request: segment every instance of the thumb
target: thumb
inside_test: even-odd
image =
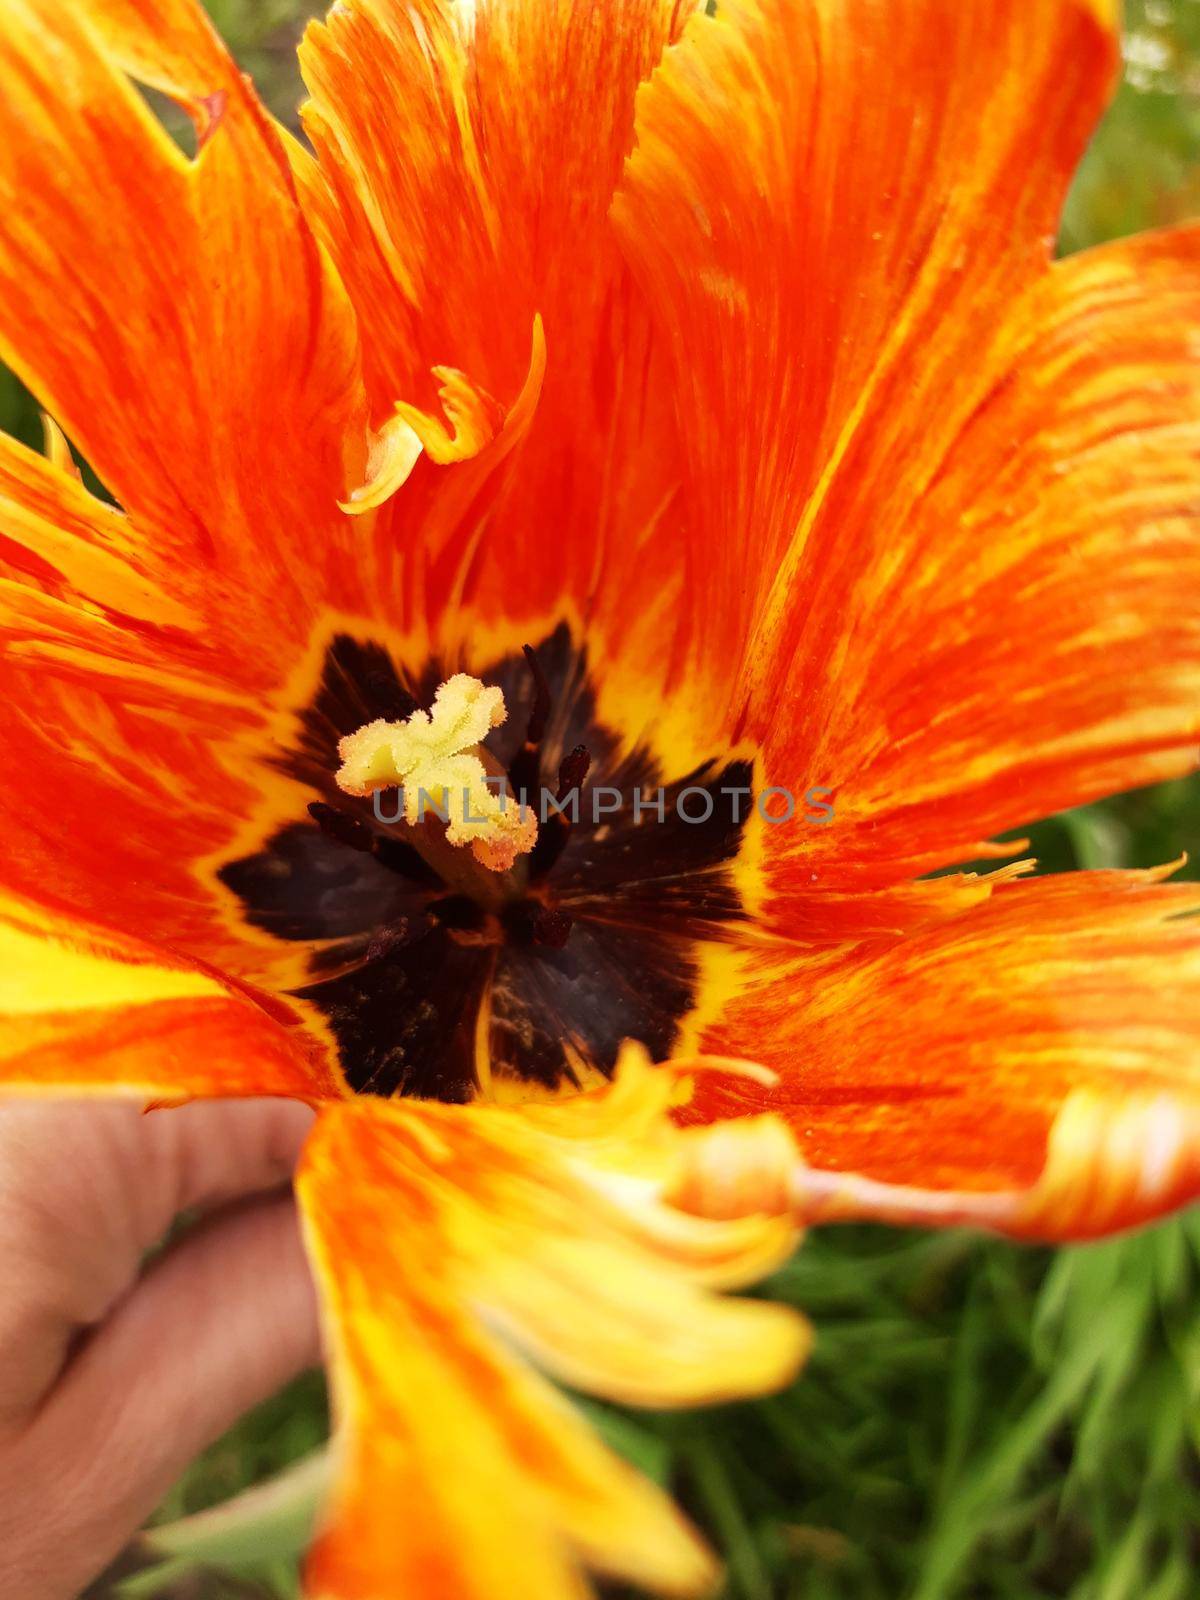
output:
[[[0,1229],[5,1241],[5,1291],[0,1300],[0,1431],[21,1426],[51,1391],[84,1330],[102,1324],[126,1298],[141,1276],[147,1251],[161,1242],[180,1211],[214,1209],[237,1198],[277,1191],[288,1182],[313,1117],[309,1108],[282,1100],[204,1102],[145,1114],[137,1103],[0,1101]]]
[[[273,1199],[212,1218],[156,1264],[77,1354],[27,1430],[0,1455],[0,1594],[20,1594],[24,1600],[69,1600],[121,1550],[190,1461],[247,1410],[320,1358],[315,1299],[291,1199]]]

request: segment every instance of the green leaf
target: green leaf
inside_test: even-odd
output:
[[[285,1571],[293,1570],[311,1538],[318,1513],[329,1488],[331,1472],[328,1448],[314,1453],[267,1482],[254,1486],[219,1506],[147,1530],[139,1542],[139,1550],[153,1565],[121,1583],[117,1591],[123,1600],[135,1600],[160,1594],[162,1583],[197,1569],[235,1570],[285,1563]]]

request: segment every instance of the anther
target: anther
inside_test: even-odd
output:
[[[375,833],[367,823],[345,811],[322,802],[310,802],[307,808],[310,815],[324,834],[336,842],[361,853],[374,853]]]
[[[572,823],[565,810],[554,810],[543,822],[530,862],[530,875],[534,878],[544,877],[560,859],[570,836]],[[576,746],[560,763],[555,805],[562,806],[568,795],[582,783],[590,767],[590,753],[583,744]]]
[[[556,794],[556,803],[561,805],[571,791],[582,784],[590,768],[590,753],[585,745],[579,744],[561,761],[558,777],[558,788]]]
[[[544,735],[551,708],[550,687],[532,646],[523,645],[522,652],[533,679],[534,697],[527,724],[523,746],[511,764],[509,771],[509,781],[512,791],[519,801],[538,807],[541,764],[539,746]]]
[[[367,675],[365,685],[367,696],[375,715],[385,717],[391,720],[405,720],[417,709],[417,701],[399,682],[392,672],[377,668]]]
[[[377,931],[368,945],[365,959],[368,964],[378,961],[393,953],[409,942],[409,918],[401,918],[397,922],[386,925]]]
[[[525,741],[527,746],[537,747],[543,738],[551,707],[551,696],[549,686],[534,649],[527,644],[521,647],[524,658],[534,680],[535,692],[534,700],[526,730]]]
[[[411,844],[390,835],[377,833],[369,824],[349,812],[322,802],[310,802],[308,808],[309,814],[324,834],[337,843],[364,854],[371,854],[385,867],[417,884],[439,886],[441,881]]]

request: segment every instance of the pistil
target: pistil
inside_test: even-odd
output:
[[[487,875],[506,875],[519,857],[533,850],[538,834],[537,816],[509,791],[507,773],[481,742],[490,730],[503,724],[507,714],[502,691],[466,674],[457,674],[438,687],[430,712],[417,710],[402,721],[375,720],[340,741],[337,783],[345,793],[361,797],[394,787],[401,791],[405,821],[413,831],[413,845],[445,881],[465,889],[479,884],[481,867]],[[485,903],[497,899],[495,886],[484,897]],[[462,855],[470,856],[473,866],[466,868]]]

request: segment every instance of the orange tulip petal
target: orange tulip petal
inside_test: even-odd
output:
[[[1066,186],[1116,75],[1116,40],[1084,0],[759,0],[722,0],[713,17],[698,9],[637,102],[637,146],[613,206],[614,223],[672,356],[689,471],[688,511],[699,539],[682,630],[705,625],[711,646],[742,654],[766,606],[769,633],[776,603],[809,620],[809,645],[828,650],[819,584],[837,582],[858,542],[849,530],[831,551],[821,509],[872,446],[871,488],[882,478],[904,498],[911,466],[888,433],[925,437],[987,329],[1021,288],[1045,268]],[[801,555],[812,577],[796,586]]]
[[[671,353],[688,461],[684,514],[693,526],[689,576],[664,643],[697,637],[724,668],[711,709],[762,748],[765,782],[834,790],[835,827],[765,829],[772,914],[783,933],[843,916],[839,897],[976,855],[989,833],[1110,790],[1185,770],[1200,729],[1198,624],[1186,598],[1196,581],[1200,462],[1200,275],[1194,231],[1124,244],[1052,268],[1049,257],[1064,189],[1115,77],[1113,8],[1069,0],[917,0],[731,0],[710,17],[697,13],[637,101],[638,144],[613,207],[614,221]]]
[[[622,0],[599,7],[579,0],[485,0],[468,8],[436,0],[349,0],[309,27],[299,55],[312,100],[302,109],[336,219],[328,235],[360,319],[372,331],[363,353],[373,402],[382,412],[401,399],[437,415],[438,365],[453,364],[498,399],[518,393],[529,365],[528,329],[541,313],[555,363],[566,363],[568,350],[588,349],[603,331],[601,311],[620,263],[606,228],[606,211],[633,137],[633,91],[658,60],[674,15],[671,0]]]
[[[224,643],[244,678],[261,683],[278,676],[281,638],[294,638],[321,595],[338,604],[352,532],[336,503],[365,448],[356,377],[356,334],[352,314],[301,212],[280,137],[197,8],[184,0],[3,0],[5,47],[0,65],[0,355],[36,393],[129,513],[160,584],[202,619],[208,639]],[[154,119],[124,69],[184,99],[199,124],[200,148],[190,160]]]
[[[427,1102],[358,1101],[324,1115],[310,1141],[297,1185],[330,1322],[345,1472],[308,1571],[313,1600],[373,1600],[381,1594],[437,1595],[439,1600],[487,1600],[512,1588],[513,1561],[519,1562],[521,1594],[545,1600],[584,1596],[581,1564],[678,1596],[703,1592],[714,1577],[706,1553],[663,1495],[602,1447],[573,1409],[524,1359],[595,1393],[650,1404],[685,1404],[761,1391],[786,1381],[804,1354],[807,1337],[800,1321],[779,1306],[718,1299],[711,1290],[766,1271],[790,1249],[792,1230],[779,1212],[713,1222],[677,1211],[663,1196],[685,1182],[692,1139],[673,1130],[665,1114],[677,1080],[629,1056],[613,1091],[559,1108],[446,1107]],[[760,1153],[752,1140],[745,1150],[749,1175]]]
[[[987,372],[987,390],[969,412],[955,412],[956,436],[930,467],[919,495],[888,519],[879,511],[873,545],[862,539],[840,578],[818,581],[845,637],[826,654],[809,604],[792,594],[793,613],[778,626],[796,663],[774,687],[766,766],[787,773],[802,758],[808,779],[834,788],[837,821],[827,829],[770,829],[771,867],[781,928],[794,907],[819,924],[822,895],[845,894],[973,855],[989,834],[1118,790],[1195,770],[1200,750],[1200,615],[1192,599],[1200,579],[1200,228],[1186,228],[1100,248],[1060,263],[1018,304],[973,365]]]
[[[1169,1213],[1195,1200],[1200,1187],[1200,1117],[1193,1102],[1182,1103],[1176,1094],[1134,1089],[1117,1096],[1080,1088],[1069,1093],[1049,1130],[1044,1168],[1028,1190],[976,1193],[885,1183],[857,1175],[802,1169],[793,1175],[791,1190],[797,1213],[813,1223],[869,1219],[914,1226],[978,1226],[1020,1238],[1065,1241],[1100,1238]]]
[[[100,607],[159,627],[186,628],[194,622],[192,613],[166,592],[125,516],[87,491],[80,481],[61,431],[47,418],[47,432],[56,456],[45,459],[4,435],[0,435],[0,571],[59,596],[84,600],[94,613]]]
[[[283,1026],[284,1012],[277,1019],[204,972],[143,943],[64,917],[49,909],[2,895],[0,899],[0,1091],[43,1094],[101,1092],[172,1101],[199,1096],[286,1096],[316,1102],[342,1093],[300,1029]]]
[[[196,884],[196,862],[227,844],[245,810],[259,798],[238,775],[239,760],[218,755],[238,733],[262,739],[263,710],[238,682],[238,660],[195,634],[199,618],[177,596],[160,560],[130,517],[87,492],[60,452],[57,464],[0,435],[0,691],[9,710],[0,729],[0,764],[11,780],[0,789],[0,826],[9,842],[0,871],[5,887],[35,898],[49,893],[84,917],[108,920],[241,972],[259,962]]]
[[[670,507],[678,474],[678,454],[665,386],[651,375],[647,314],[612,235],[607,211],[633,137],[634,92],[655,66],[682,8],[673,0],[483,0],[469,8],[442,0],[347,0],[306,33],[300,60],[313,97],[303,114],[320,166],[296,156],[302,187],[365,328],[364,364],[376,430],[386,425],[398,402],[436,418],[438,368],[453,367],[507,408],[521,392],[530,368],[529,330],[537,316],[545,326],[546,369],[531,426],[508,472],[481,495],[472,462],[437,475],[420,462],[384,516],[410,584],[396,583],[401,626],[421,626],[470,604],[485,626],[498,618],[544,618],[568,604],[590,616],[617,648],[657,664],[656,634],[671,611],[681,573],[655,552],[674,548]]]
[[[1200,293],[1195,231],[1126,243],[1048,269],[1046,242],[1067,175],[1111,75],[1110,15],[1056,0],[1048,4],[939,7],[941,46],[931,52],[928,7],[737,5],[697,19],[639,103],[640,144],[615,211],[627,247],[663,316],[693,417],[697,517],[706,517],[713,558],[696,562],[695,616],[679,625],[736,644],[752,625],[748,732],[762,739],[768,782],[833,788],[838,819],[831,828],[766,828],[767,913],[783,932],[823,935],[900,923],[907,905],[854,906],[854,894],[984,850],[987,833],[1109,791],[1194,766],[1200,639],[1190,595],[1200,557],[1200,365],[1194,357]],[[761,422],[744,470],[732,472],[706,425],[741,437],[747,414]],[[759,586],[735,583],[723,563],[745,559],[728,526],[754,527]],[[923,181],[884,182],[893,161],[926,167]],[[840,89],[874,112],[866,126],[839,99]],[[821,101],[810,100],[805,73],[820,66]],[[946,45],[970,56],[946,68]]]
[[[1084,1237],[1148,1220],[1200,1194],[1200,917],[1200,886],[1162,884],[1162,872],[1100,872],[1003,884],[982,905],[910,936],[800,955],[785,946],[763,954],[703,1047],[723,1055],[753,1055],[780,1075],[774,1087],[762,1091],[745,1080],[700,1080],[693,1116],[711,1118],[769,1109],[787,1119],[807,1166],[795,1184],[801,1213],[807,1217],[868,1216],[927,1222],[973,1221],[1007,1231],[1056,1238]]]
[[[111,54],[133,77],[184,104],[198,123],[198,132],[202,138],[224,112],[218,101],[235,78],[235,66],[205,10],[193,0],[86,0],[87,22]]]
[[[224,851],[262,797],[259,784],[272,783],[288,800],[283,809],[302,816],[306,791],[267,771],[257,784],[248,775],[249,755],[264,742],[265,711],[253,698],[231,683],[213,652],[189,646],[186,634],[139,621],[136,608],[162,610],[156,575],[120,513],[92,499],[74,479],[16,446],[0,443],[0,512],[8,538],[0,538],[0,692],[9,710],[0,725],[0,766],[9,778],[0,788],[0,829],[8,843],[0,864],[0,886],[36,901],[46,897],[83,919],[118,925],[246,978],[268,979],[273,961],[293,959],[227,913],[206,860]]]

